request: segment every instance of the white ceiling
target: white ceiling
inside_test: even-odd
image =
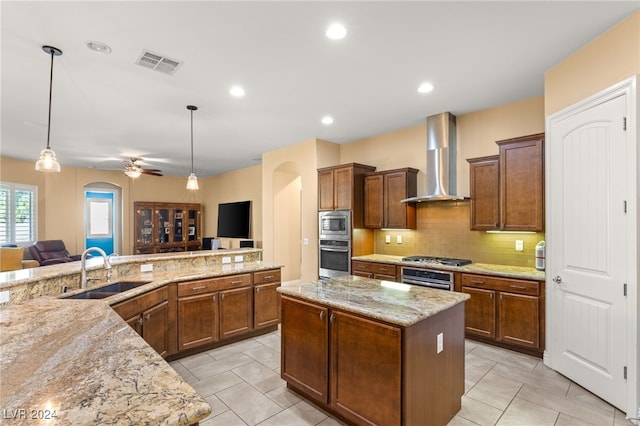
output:
[[[445,110],[459,115],[543,94],[543,74],[549,69],[639,8],[639,1],[447,2],[310,2],[251,2],[179,1],[105,2],[85,1],[63,2],[1,1],[1,155],[34,162],[46,144],[50,59],[40,46],[50,44],[64,51],[54,62],[51,145],[63,167],[118,168],[127,157],[140,156],[167,175],[188,175],[190,171],[190,115],[185,105],[192,104],[200,108],[194,112],[194,170],[200,178],[257,164],[264,152],[316,138],[342,143],[422,123],[425,117]],[[133,64],[144,49],[184,62],[174,75],[167,75]],[[334,42],[323,35],[327,26],[336,20],[347,25],[347,38]],[[84,47],[87,41],[104,42],[112,48],[112,54],[99,54]],[[232,98],[227,91],[233,84],[241,84],[247,92],[243,99]],[[436,87],[431,94],[417,94],[417,86],[426,80]],[[329,128],[319,122],[328,113],[336,120]]]

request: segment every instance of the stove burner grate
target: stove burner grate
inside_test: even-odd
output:
[[[418,255],[416,256],[410,256],[402,258],[402,261],[406,262],[427,263],[433,263],[452,266],[462,266],[473,263],[468,259],[462,259],[442,257],[430,256],[424,256]]]

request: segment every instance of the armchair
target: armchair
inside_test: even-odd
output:
[[[38,261],[41,267],[54,264],[70,262],[80,260],[81,255],[70,255],[65,246],[63,240],[44,240],[35,242],[33,245],[29,246],[30,253],[34,260]]]

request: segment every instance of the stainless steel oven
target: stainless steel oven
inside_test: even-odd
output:
[[[346,275],[350,275],[351,269],[351,248],[349,240],[321,239],[319,243],[319,274],[320,278],[328,278]]]
[[[454,275],[452,272],[432,270],[430,269],[422,269],[407,267],[403,267],[402,270],[401,280],[404,283],[446,290],[453,291],[454,287]]]
[[[338,210],[334,211],[327,211],[319,212],[319,239],[347,240],[351,240],[351,211],[345,210]]]

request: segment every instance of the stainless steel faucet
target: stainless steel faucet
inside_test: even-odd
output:
[[[112,273],[111,269],[111,265],[105,252],[101,249],[97,247],[90,247],[83,252],[81,256],[81,288],[86,289],[88,281],[86,269],[86,258],[88,253],[95,251],[99,253],[103,258],[105,270],[107,271],[106,274],[107,281],[109,281]]]

